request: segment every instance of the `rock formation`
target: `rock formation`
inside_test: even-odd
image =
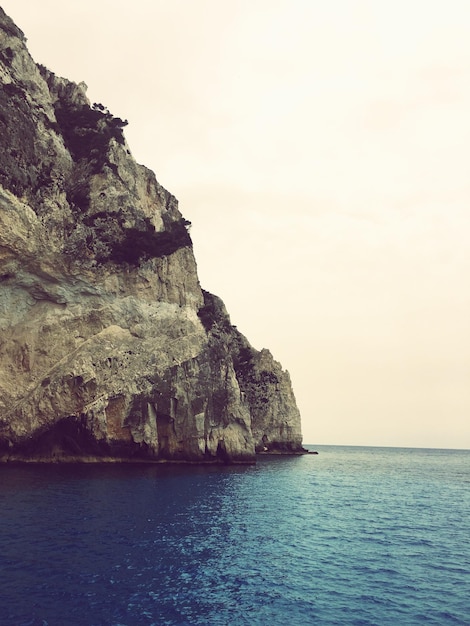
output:
[[[152,172],[134,161],[122,132],[126,122],[111,115],[101,103],[90,106],[83,83],[77,85],[36,64],[28,54],[23,33],[0,8],[0,460],[159,460],[201,462],[253,462],[257,451],[302,453],[300,419],[288,375],[266,350],[256,351],[230,322],[222,300],[200,289],[187,222],[179,212],[177,200],[159,184]]]

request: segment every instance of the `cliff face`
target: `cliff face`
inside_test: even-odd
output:
[[[133,160],[122,131],[127,122],[113,116],[101,105],[90,106],[83,84],[75,85],[33,62],[26,48],[24,35],[0,9],[0,390],[0,460],[52,460],[172,460],[203,462],[252,462],[256,451],[302,452],[300,420],[288,375],[266,350],[257,353],[231,323],[221,300],[200,289],[187,221],[181,216],[176,199],[158,183],[153,173]]]

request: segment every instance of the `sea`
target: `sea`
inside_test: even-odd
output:
[[[355,625],[359,626],[470,625],[470,450],[318,446],[318,453],[294,457],[262,456],[254,466],[141,465],[5,465],[0,467],[0,626],[248,626]]]

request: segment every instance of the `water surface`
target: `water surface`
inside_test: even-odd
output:
[[[325,625],[470,624],[470,451],[337,447],[318,447],[319,454],[299,457],[262,457],[256,466],[233,467],[101,465],[45,466],[0,466],[0,625],[56,626],[137,625],[275,626],[312,624]]]

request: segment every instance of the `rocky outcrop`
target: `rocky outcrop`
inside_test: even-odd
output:
[[[89,105],[84,84],[76,85],[35,64],[27,51],[24,35],[0,9],[0,379],[0,459],[5,460],[126,460],[214,462],[253,462],[256,451],[302,453],[300,419],[288,375],[266,350],[257,353],[231,323],[221,300],[200,288],[187,220],[181,215],[176,199],[157,182],[154,173],[134,161],[122,132],[127,122],[110,114],[102,104]]]

